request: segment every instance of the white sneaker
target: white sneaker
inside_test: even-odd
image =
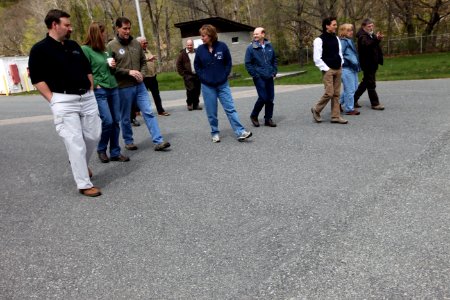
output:
[[[239,137],[237,138],[239,142],[240,142],[244,141],[252,136],[252,132],[247,131],[243,131]]]
[[[220,142],[220,138],[218,134],[216,134],[212,136],[212,142],[215,143],[219,143]]]

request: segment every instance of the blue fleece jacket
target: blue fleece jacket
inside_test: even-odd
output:
[[[341,48],[342,48],[342,52],[344,59],[343,68],[347,68],[357,72],[360,72],[361,69],[360,66],[357,53],[356,48],[352,40],[348,38],[340,38]]]
[[[214,87],[221,85],[227,81],[232,68],[232,61],[229,49],[225,43],[217,41],[212,44],[213,51],[209,52],[208,46],[205,44],[201,45],[197,48],[194,62],[194,66],[196,73],[203,84]]]
[[[245,66],[248,72],[252,77],[256,78],[260,77],[264,79],[268,79],[274,77],[277,73],[277,62],[274,50],[270,42],[266,38],[264,43],[265,47],[263,48],[259,41],[253,41],[247,48],[245,56]]]

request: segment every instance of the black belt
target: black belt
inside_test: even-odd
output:
[[[59,91],[55,91],[56,93],[71,94],[81,95],[85,94],[90,90],[88,89],[69,89],[67,90]]]

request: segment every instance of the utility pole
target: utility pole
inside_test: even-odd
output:
[[[140,8],[139,0],[135,0],[135,4],[137,13],[138,20],[140,31],[140,36],[146,37],[145,36],[143,25],[141,13]]]

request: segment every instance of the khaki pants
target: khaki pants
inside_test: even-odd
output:
[[[96,99],[93,92],[90,91],[83,95],[53,93],[50,105],[54,118],[54,124],[59,135],[63,138],[70,162],[74,179],[78,189],[86,189],[93,186],[90,180],[88,172],[88,162],[99,141],[102,129]]]
[[[331,69],[323,73],[322,77],[325,89],[325,92],[318,102],[317,102],[315,106],[315,110],[319,113],[323,110],[329,101],[331,100],[331,118],[339,118],[340,114],[339,99],[340,95],[341,81],[342,69],[334,70],[336,69]]]

